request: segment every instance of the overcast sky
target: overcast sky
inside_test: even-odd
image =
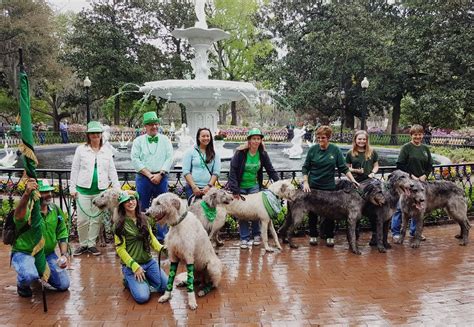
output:
[[[90,0],[47,0],[51,6],[55,11],[65,12],[67,11],[80,12],[83,7],[88,7],[89,5]]]

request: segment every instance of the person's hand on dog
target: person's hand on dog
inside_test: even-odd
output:
[[[145,272],[142,267],[139,267],[135,272],[134,274],[137,281],[142,282],[144,282],[146,278],[145,276]]]
[[[77,199],[77,192],[74,192],[70,193],[70,195],[73,199]]]
[[[236,200],[240,200],[241,198],[240,194],[233,194],[233,198]]]
[[[311,192],[311,191],[308,181],[304,181],[303,186],[303,191],[306,192]]]
[[[203,188],[202,193],[203,195],[207,193],[210,189],[209,185],[207,185]]]
[[[423,175],[419,177],[418,180],[421,181],[426,181],[427,178],[426,175]]]

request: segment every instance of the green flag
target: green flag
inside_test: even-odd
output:
[[[20,57],[20,72],[19,76],[20,86],[20,94],[19,101],[20,107],[21,129],[22,143],[18,146],[23,155],[23,162],[26,175],[30,178],[37,179],[36,169],[38,162],[34,150],[34,142],[31,121],[31,115],[29,89],[29,84],[27,75],[22,66]],[[44,250],[44,245],[45,241],[43,237],[43,221],[40,210],[40,195],[38,191],[32,192],[30,201],[31,205],[31,213],[29,223],[31,228],[34,232],[36,244],[31,254],[35,259],[35,265],[42,280],[48,281],[50,273],[46,260]]]

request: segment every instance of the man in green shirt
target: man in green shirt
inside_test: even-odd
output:
[[[29,222],[32,199],[30,199],[33,190],[38,189],[41,195],[41,213],[42,217],[41,226],[42,235],[44,240],[44,248],[46,259],[50,269],[50,276],[47,282],[58,291],[64,291],[68,289],[70,283],[68,274],[65,269],[68,262],[68,231],[66,223],[66,216],[62,210],[52,202],[52,195],[51,191],[55,189],[48,184],[47,180],[39,180],[38,183],[33,179],[29,179],[26,185],[24,193],[15,211],[14,215],[17,237],[12,249],[12,263],[17,273],[17,290],[19,295],[23,297],[32,297],[32,291],[30,286],[32,282],[39,279],[39,275],[35,265],[35,258],[31,255],[34,251],[35,243],[34,231],[29,226]],[[59,245],[60,257],[55,254],[56,243]]]

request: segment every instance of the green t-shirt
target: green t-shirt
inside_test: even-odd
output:
[[[250,152],[247,152],[246,160],[244,170],[242,177],[242,180],[240,184],[240,188],[244,188],[245,189],[254,187],[258,185],[257,174],[259,169],[261,165],[260,160],[260,154],[258,150],[255,155],[251,156]]]
[[[308,175],[308,180],[310,187],[322,190],[335,190],[335,178],[336,168],[342,173],[347,173],[348,169],[341,151],[335,144],[329,144],[328,149],[322,150],[318,144],[311,147],[308,151],[305,162],[302,168],[303,175]]]
[[[46,255],[47,255],[53,252],[59,240],[63,240],[67,242],[69,236],[66,221],[67,217],[61,209],[54,204],[48,206],[48,211],[46,215],[40,214],[42,215],[41,228],[45,243],[44,250]],[[21,252],[31,254],[34,247],[36,245],[33,230],[29,229],[28,230],[19,235],[12,249],[13,252]],[[28,210],[23,220],[16,220],[15,218],[16,232],[20,231],[25,224],[27,224],[30,216],[30,211]]]
[[[98,178],[97,165],[97,161],[96,159],[94,166],[94,171],[93,173],[91,187],[89,188],[84,188],[76,185],[76,189],[80,194],[85,195],[96,195],[100,193],[105,190],[103,190],[99,189],[98,184]]]
[[[126,251],[132,258],[135,261],[139,264],[144,264],[151,260],[152,258],[151,252],[145,252],[144,241],[138,228],[135,221],[127,217],[126,216],[124,224],[124,229],[122,237],[126,238],[125,239]]]
[[[410,142],[402,146],[397,162],[397,167],[417,177],[424,175],[428,176],[431,172],[433,163],[430,151],[427,145],[421,144],[417,146]]]
[[[352,174],[357,182],[361,182],[368,179],[368,175],[372,172],[375,163],[378,162],[378,154],[374,149],[371,156],[367,161],[365,158],[365,152],[358,152],[358,155],[354,157],[352,154],[352,150],[349,150],[346,155],[346,160],[347,164],[351,164],[353,169],[358,169],[363,168],[365,173],[361,174],[353,173]]]

